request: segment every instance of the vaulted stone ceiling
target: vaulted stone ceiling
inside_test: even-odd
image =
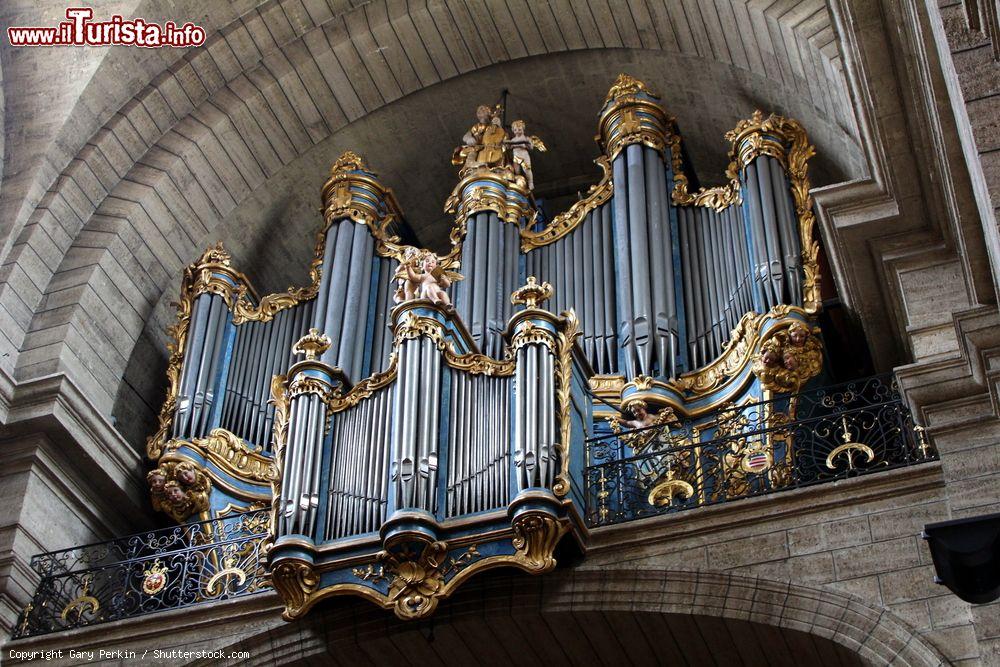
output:
[[[163,3],[110,3],[96,7],[97,16],[118,11],[155,20],[189,18],[203,23],[211,35],[205,47],[184,52],[119,48],[79,50],[66,72],[68,81],[52,105],[42,94],[7,103],[5,124],[25,127],[5,146],[5,188],[0,197],[10,254],[0,301],[14,324],[1,361],[22,380],[64,370],[84,385],[100,410],[115,411],[137,442],[162,392],[163,330],[173,317],[166,303],[175,296],[180,270],[207,244],[224,238],[238,263],[266,292],[303,281],[316,223],[318,191],[331,161],[347,147],[361,152],[397,194],[420,242],[440,248],[449,226],[440,206],[455,180],[449,152],[466,127],[476,103],[493,101],[508,88],[510,118],[523,117],[551,149],[537,160],[538,193],[557,201],[595,180],[593,132],[596,114],[610,81],[622,70],[647,80],[679,122],[697,174],[705,184],[718,182],[726,160],[723,133],[757,107],[800,118],[819,149],[814,181],[823,185],[865,175],[829,13],[822,2],[698,2],[694,0],[484,1],[473,0],[357,3],[288,0],[259,3],[174,3],[165,16]],[[3,51],[4,84],[26,86],[32,70],[60,71],[51,50]],[[14,25],[57,21],[64,6],[13,2],[3,12]]]

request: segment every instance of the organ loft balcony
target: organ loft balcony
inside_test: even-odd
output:
[[[599,180],[557,215],[535,194],[536,158],[551,148],[503,104],[480,104],[452,155],[457,181],[443,208],[452,222],[445,250],[421,248],[392,191],[358,153],[348,150],[335,160],[321,194],[321,219],[306,285],[260,297],[220,241],[184,270],[169,354],[167,395],[146,448],[151,504],[176,525],[97,544],[39,555],[31,562],[39,583],[13,634],[20,638],[247,596],[275,595],[290,622],[340,598],[360,598],[404,620],[428,619],[468,581],[506,568],[540,576],[584,563],[593,542],[658,530],[678,516],[747,505],[750,498],[803,494],[804,489],[927,463],[937,458],[890,375],[862,377],[855,370],[864,345],[842,326],[836,292],[824,275],[808,170],[815,151],[798,121],[759,110],[725,135],[729,162],[722,185],[697,188],[677,122],[647,84],[622,73],[596,111]]]

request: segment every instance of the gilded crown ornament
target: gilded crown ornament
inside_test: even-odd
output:
[[[371,173],[362,156],[352,150],[347,150],[338,157],[331,167],[330,174],[332,176],[348,171],[365,171]]]
[[[535,276],[529,276],[525,285],[514,291],[511,296],[511,302],[515,305],[523,305],[529,309],[534,309],[541,303],[551,298],[553,291],[552,286],[547,282],[538,283]]]
[[[310,328],[308,334],[300,338],[295,344],[292,349],[293,353],[297,355],[305,355],[305,359],[309,361],[313,360],[324,353],[331,345],[331,339],[325,334],[321,334],[317,328]]]

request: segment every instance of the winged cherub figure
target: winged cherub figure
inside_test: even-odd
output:
[[[544,153],[547,149],[543,142],[537,136],[528,136],[524,133],[526,129],[524,120],[516,120],[511,124],[512,137],[504,143],[511,149],[513,166],[515,174],[520,173],[525,179],[528,190],[533,190],[533,174],[529,150],[533,149]]]
[[[448,307],[452,306],[446,289],[454,282],[463,279],[461,275],[444,267],[435,253],[428,251],[410,247],[404,253],[403,259],[395,274],[398,288],[394,295],[394,302],[399,303],[415,299],[423,299]]]

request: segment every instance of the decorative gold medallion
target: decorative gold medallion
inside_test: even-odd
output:
[[[144,571],[144,577],[141,586],[143,593],[151,596],[156,594],[163,590],[167,583],[167,570],[158,558]]]

